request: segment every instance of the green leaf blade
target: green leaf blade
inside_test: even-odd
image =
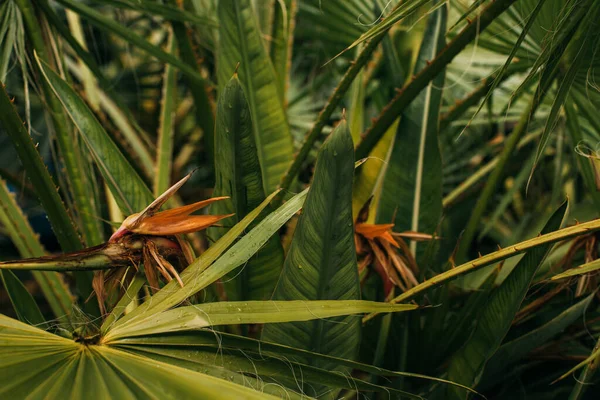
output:
[[[0,221],[6,230],[22,257],[39,257],[44,255],[44,250],[27,219],[16,202],[14,196],[9,192],[5,182],[0,179]],[[73,296],[70,292],[68,287],[60,274],[53,272],[42,272],[34,271],[32,274],[39,285],[55,316],[60,319],[70,314],[72,308]],[[6,273],[13,273],[7,270]]]
[[[273,13],[272,34],[272,40],[270,50],[270,56],[276,73],[278,90],[281,95],[283,100],[284,108],[287,108],[286,94],[289,83],[289,76],[292,59],[293,41],[296,14],[298,6],[297,0],[284,0],[275,2]]]
[[[87,106],[69,85],[63,80],[42,61],[38,59],[40,68],[51,87],[65,108],[69,116],[81,133],[87,147],[122,211],[127,214],[132,214],[143,209],[154,200],[152,194],[143,181],[126,159]]]
[[[354,241],[351,195],[354,167],[354,157],[351,136],[346,122],[343,120],[324,144],[318,155],[314,181],[307,198],[303,213],[300,217],[284,266],[280,280],[273,296],[273,300],[320,300],[333,299],[344,300],[359,299],[360,293]],[[360,335],[360,325],[358,320],[346,317],[327,321],[320,320],[308,322],[267,325],[263,333],[263,340],[276,342],[329,355],[351,359],[356,357]]]
[[[29,324],[43,327],[46,325],[45,320],[39,308],[31,295],[16,275],[11,270],[0,270],[0,278],[11,302],[15,312],[19,320]]]
[[[220,41],[217,56],[219,86],[223,87],[233,74],[239,62],[239,77],[245,89],[255,129],[255,138],[262,170],[265,193],[270,193],[276,188],[293,154],[292,139],[282,104],[282,99],[277,87],[275,72],[267,53],[249,0],[225,0],[219,2],[218,9],[220,28]]]
[[[476,386],[487,362],[499,347],[511,324],[526,294],[535,273],[551,248],[550,243],[528,251],[508,277],[490,296],[482,309],[478,324],[473,334],[465,346],[454,355],[450,363],[448,379],[469,386]],[[566,202],[557,209],[547,222],[542,233],[552,232],[560,228],[568,208],[568,203]],[[449,394],[453,398],[462,398],[458,390],[452,389]]]
[[[159,334],[193,330],[214,326],[225,325],[250,324],[267,324],[306,321],[373,312],[401,312],[415,310],[419,306],[408,304],[394,304],[357,300],[288,300],[282,301],[216,302],[177,308],[157,314],[150,320],[142,321],[132,324],[113,335],[111,340],[154,334]]]
[[[525,356],[536,348],[546,343],[550,339],[564,330],[582,316],[592,300],[594,295],[593,294],[566,309],[557,316],[545,324],[501,346],[489,361],[482,379],[481,384],[483,388],[487,383],[501,377],[503,372],[510,368],[512,363],[516,362],[521,358]]]
[[[388,164],[377,213],[378,223],[390,223],[394,218],[395,228],[400,231],[410,231],[434,234],[439,223],[442,211],[442,162],[438,140],[438,122],[445,78],[444,68],[413,101],[401,117]],[[420,71],[427,66],[428,61],[434,58],[445,46],[447,11],[445,6],[438,9],[430,15],[417,61],[416,71]],[[417,243],[412,241],[411,248],[416,257]],[[418,247],[424,250],[427,245]]]
[[[175,131],[175,119],[177,87],[177,70],[171,65],[166,65],[163,76],[162,99],[160,114],[160,122],[158,132],[158,137],[156,167],[154,178],[154,196],[158,197],[170,187],[170,180],[172,169],[172,162]],[[177,46],[173,33],[170,33],[168,46],[170,54],[175,54]]]
[[[255,144],[250,110],[242,87],[236,75],[223,88],[218,100],[215,136],[215,172],[216,180],[214,196],[229,196],[231,200],[215,203],[211,208],[211,214],[236,214],[222,222],[225,226],[234,224],[240,221],[250,212],[260,205],[265,199],[261,169]],[[271,297],[283,264],[283,250],[279,238],[275,235],[269,239],[262,249],[245,264],[240,271],[232,271],[225,283],[228,300],[264,300]],[[209,230],[209,235],[217,240],[227,232],[228,228],[216,227]],[[250,227],[254,227],[261,220],[259,216]],[[270,212],[270,206],[265,210]]]
[[[9,136],[14,144],[20,159],[27,171],[28,178],[36,190],[36,194],[46,213],[54,231],[63,248],[75,250],[82,246],[77,232],[56,189],[55,185],[35,146],[4,87],[0,83],[0,126]]]

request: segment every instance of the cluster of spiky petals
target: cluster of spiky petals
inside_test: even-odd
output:
[[[420,240],[430,240],[433,236],[414,232],[406,232],[398,233],[393,231],[394,224],[375,224],[367,223],[369,213],[370,199],[360,211],[355,222],[355,233],[354,237],[356,250],[359,263],[359,271],[362,283],[367,278],[369,265],[381,277],[386,298],[390,296],[394,287],[399,287],[403,292],[419,284],[416,278],[419,270],[415,259],[405,239]]]

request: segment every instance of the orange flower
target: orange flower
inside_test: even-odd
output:
[[[371,199],[369,199],[358,214],[355,224],[355,242],[356,250],[359,260],[359,272],[363,278],[363,283],[367,275],[366,267],[372,266],[377,274],[381,276],[384,286],[384,291],[386,298],[391,295],[394,285],[404,291],[419,284],[415,276],[418,272],[418,267],[409,247],[404,240],[405,238],[415,240],[428,240],[433,239],[431,235],[414,232],[406,232],[398,233],[391,231],[395,224],[369,224],[365,222],[368,218]]]
[[[171,196],[191,177],[190,173],[162,194],[141,212],[130,215],[122,223],[109,240],[107,244],[122,245],[132,239],[141,244],[141,252],[130,258],[134,268],[126,267],[95,272],[93,287],[98,299],[102,313],[105,311],[104,304],[108,294],[115,288],[118,283],[125,284],[134,277],[130,272],[137,272],[139,260],[143,261],[146,279],[151,289],[156,292],[159,288],[159,275],[167,282],[175,279],[182,288],[184,284],[175,267],[166,258],[175,257],[178,261],[175,265],[182,265],[191,263],[193,259],[191,247],[180,235],[206,229],[221,220],[229,217],[234,214],[220,215],[191,215],[192,213],[217,201],[228,199],[230,197],[216,197],[184,206],[160,212],[158,211]],[[164,236],[175,236],[174,240]],[[108,286],[109,290],[104,289]]]
[[[165,211],[157,212],[169,198],[191,177],[192,173],[190,173],[166,191],[141,212],[130,215],[124,220],[122,224],[108,241],[113,243],[123,236],[128,233],[134,233],[144,235],[149,235],[162,236],[184,234],[198,231],[209,227],[221,220],[234,214],[220,215],[189,215],[192,213],[217,201],[228,199],[230,197],[216,197],[188,205]]]

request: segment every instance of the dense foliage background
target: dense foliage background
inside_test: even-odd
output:
[[[0,396],[4,398],[305,398],[457,398],[590,399],[599,396],[600,320],[597,285],[600,194],[600,55],[600,2],[592,0],[203,0],[156,1],[0,0],[0,261]],[[192,208],[182,208],[138,229],[125,223],[126,235],[111,236],[127,216],[140,212],[167,190],[164,211],[216,196],[228,196],[186,220],[197,227],[191,232],[174,229],[177,216],[188,215]],[[217,222],[207,215],[228,216]]]

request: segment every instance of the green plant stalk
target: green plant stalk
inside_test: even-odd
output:
[[[571,268],[559,274],[552,276],[550,280],[556,280],[568,278],[585,274],[591,273],[600,269],[600,259],[594,260],[574,268]]]
[[[597,219],[565,228],[524,241],[470,261],[433,277],[410,289],[390,301],[394,303],[404,302],[412,299],[418,295],[442,284],[450,281],[458,277],[525,252],[531,249],[550,243],[554,243],[590,233],[595,232],[600,230],[600,219]],[[376,315],[371,313],[362,320],[367,321]]]
[[[106,243],[76,251],[62,254],[11,261],[0,262],[0,270],[60,271],[76,271],[110,269],[122,267],[129,267],[137,264],[141,256],[142,247],[144,246],[144,240],[134,234],[121,241],[116,243]],[[172,241],[161,237],[154,237],[153,242],[161,248],[172,248]]]
[[[98,112],[100,108],[100,103],[96,81],[92,72],[85,64],[84,60],[78,59],[77,62],[81,71],[81,79],[88,102],[94,111]],[[65,10],[68,25],[73,37],[81,46],[84,51],[88,51],[87,45],[80,18],[78,14],[70,10]]]
[[[87,102],[96,115],[100,115],[102,107],[121,132],[126,141],[130,141],[130,146],[135,155],[136,159],[140,161],[141,167],[147,177],[155,176],[154,171],[154,159],[150,154],[144,141],[138,133],[143,131],[140,129],[136,132],[130,125],[123,105],[118,106],[101,90],[99,90],[97,80],[93,73],[101,74],[96,68],[94,73],[86,64],[85,57],[78,57],[76,62],[65,61],[70,70],[83,84],[84,91]],[[60,29],[57,29],[58,33],[62,35],[69,43],[77,54],[89,52],[86,44],[80,17],[76,12],[66,9],[67,20],[72,36]],[[48,10],[44,7],[44,12],[54,27],[61,27],[63,22],[55,20],[56,16],[52,10]],[[74,46],[74,42],[78,43],[81,48],[79,52]],[[99,242],[90,244],[98,244]]]
[[[428,66],[412,77],[409,83],[402,88],[394,98],[382,111],[371,127],[363,135],[363,139],[356,148],[356,159],[366,158],[371,151],[390,126],[412,101],[443,69],[449,63],[469,44],[500,15],[517,0],[496,0],[488,5],[479,15],[476,19],[467,26],[432,60]]]
[[[114,196],[121,209],[128,214],[144,209],[154,198],[151,192],[117,146],[108,135],[93,113],[72,87],[44,62],[36,57],[36,61],[44,77],[64,107],[71,121],[77,128],[87,147],[88,152],[93,158],[98,169]]]
[[[174,129],[174,118],[176,109],[177,81],[177,71],[172,65],[166,64],[164,72],[160,115],[158,135],[157,152],[153,189],[155,197],[158,197],[170,187],[170,181],[172,164]],[[174,54],[176,50],[176,44],[172,32],[169,37],[169,43],[168,45],[169,53]]]
[[[570,392],[569,400],[579,400],[583,398],[584,393],[589,386],[593,385],[592,380],[600,364],[600,337],[597,343],[592,351],[592,355],[597,353],[597,356],[589,362],[576,380],[576,383],[571,393]]]
[[[295,25],[295,21],[298,5],[296,0],[283,0],[279,1],[275,0],[272,25],[272,39],[269,53],[277,75],[278,81],[278,86],[284,108],[287,109],[287,89],[289,85],[290,71],[292,59],[293,45],[293,36]]]
[[[190,79],[186,76],[185,78],[188,83],[195,107],[195,118],[203,133],[203,137],[205,148],[205,153],[211,167],[214,165],[214,105],[209,95],[209,87],[206,81],[200,81],[196,79]],[[196,57],[189,38],[185,24],[174,20],[171,24],[176,40],[181,60],[192,68],[198,69]],[[170,3],[176,3],[174,0]]]
[[[444,68],[414,100],[402,115],[396,132],[393,146],[388,158],[380,195],[377,204],[377,221],[394,222],[396,230],[403,231],[407,230],[431,234],[437,230],[442,212],[442,177],[439,172],[442,168],[442,158],[440,153],[438,124],[445,77]],[[436,56],[446,44],[445,37],[447,26],[447,4],[435,2],[444,5],[429,15],[418,52],[414,70],[419,71],[427,67],[427,61]],[[427,244],[422,243],[418,246],[416,241],[411,241],[409,247],[418,265],[422,264]]]
[[[448,32],[452,32],[453,30],[479,7],[480,7],[482,3],[486,1],[487,0],[476,0],[472,2],[472,3],[469,7],[461,16],[448,30]]]
[[[79,216],[82,228],[84,238],[84,242],[87,246],[100,244],[104,241],[103,228],[100,220],[95,217],[99,212],[100,197],[96,190],[95,195],[82,196],[80,200],[76,198],[75,203],[78,209],[82,208],[78,205],[81,204],[86,208],[91,208],[88,212],[95,211],[95,214],[86,214]],[[79,160],[78,165],[82,168],[79,176],[83,177],[82,187],[88,188],[87,193],[93,192],[98,185],[93,164],[86,159],[84,151],[81,145],[81,141],[76,138],[74,147],[76,156]],[[77,61],[81,68],[84,92],[93,110],[99,110],[98,88],[93,75],[90,69],[86,67],[84,62],[79,59]],[[87,50],[85,39],[80,20],[79,15],[69,10],[65,10],[69,26],[76,40]],[[64,60],[62,52],[55,58],[58,60]]]
[[[67,253],[59,256],[46,256],[37,258],[0,262],[0,270],[16,270],[39,271],[59,271],[63,272],[70,271],[89,271],[113,268],[125,265],[119,265],[115,264],[115,260],[108,256],[101,254],[86,255],[71,253]]]
[[[22,211],[17,204],[13,195],[9,192],[5,182],[0,181],[0,220],[2,224],[7,230],[15,246],[23,257],[39,257],[44,255],[44,250]],[[55,316],[65,323],[72,306],[73,298],[66,284],[58,273],[50,272],[31,271],[34,278],[38,283]]]
[[[89,245],[100,244],[103,240],[100,223],[93,217],[97,214],[93,196],[89,196],[89,188],[87,184],[86,173],[82,163],[82,156],[79,150],[77,143],[73,138],[69,123],[59,102],[46,84],[42,83],[44,98],[49,109],[49,113],[52,120],[59,149],[66,171],[70,189],[73,197],[84,241]],[[50,55],[44,41],[43,35],[39,29],[39,22],[33,14],[28,13],[27,17],[23,12],[27,32],[30,38],[35,52],[46,61],[50,63]],[[82,247],[80,243],[75,247],[64,248],[65,251],[71,251]],[[90,289],[86,283],[82,282],[82,290]],[[87,296],[87,292],[82,292],[82,295]]]

